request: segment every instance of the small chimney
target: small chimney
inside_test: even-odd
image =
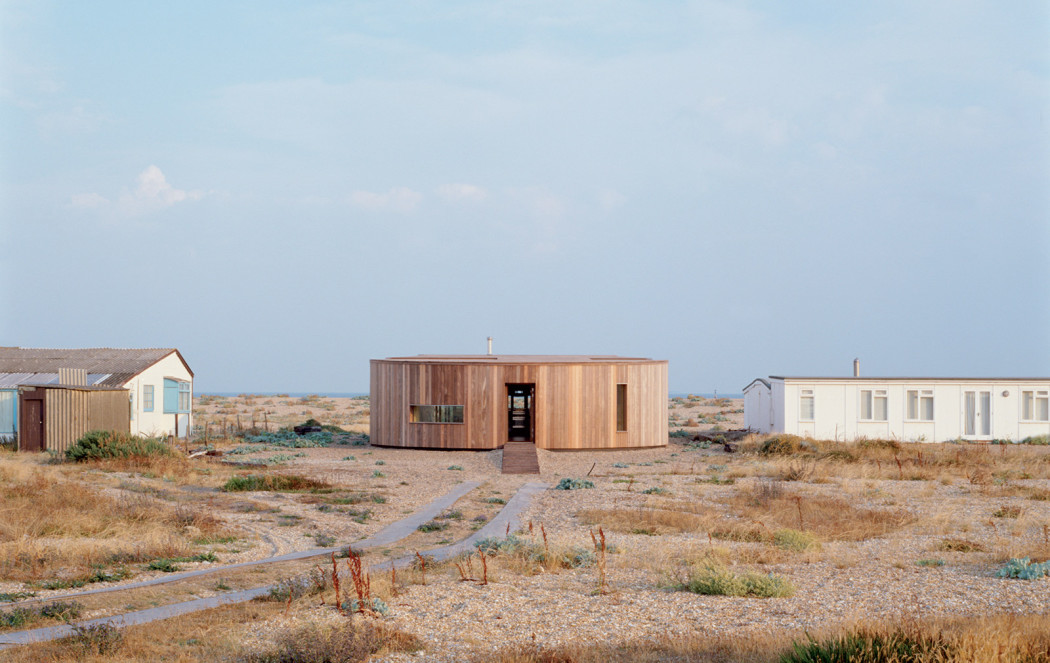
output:
[[[59,378],[59,384],[77,386],[86,386],[87,382],[87,376],[86,369],[58,368]]]
[[[491,336],[487,338],[487,352],[488,356],[493,354],[492,349],[492,345],[493,339]]]
[[[860,377],[860,363],[859,358],[855,358],[853,362],[853,377]]]

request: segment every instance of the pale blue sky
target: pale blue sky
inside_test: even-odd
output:
[[[199,391],[366,391],[369,358],[422,353],[481,353],[490,334],[498,352],[619,354],[670,359],[670,390],[737,392],[754,377],[775,374],[847,375],[856,355],[866,375],[1050,375],[1050,7],[1044,2],[327,2],[0,2],[0,344],[36,347],[179,346],[195,371]]]

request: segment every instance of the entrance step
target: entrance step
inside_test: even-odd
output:
[[[507,442],[503,449],[502,474],[540,474],[540,469],[535,444],[531,442]]]

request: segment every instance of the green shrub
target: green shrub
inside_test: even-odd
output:
[[[924,558],[916,561],[916,565],[923,567],[941,567],[945,565],[945,561],[941,559],[929,558]]]
[[[643,494],[648,494],[665,495],[669,494],[669,491],[661,487],[651,487],[642,491]]]
[[[86,433],[72,446],[65,453],[66,459],[73,462],[83,462],[115,458],[147,458],[157,456],[175,456],[174,451],[165,443],[157,438],[141,437],[118,432],[97,430]]]
[[[496,497],[490,497],[483,500],[487,503],[494,504],[502,504],[500,505],[506,504],[506,500],[504,498]]]
[[[1024,438],[1021,442],[1022,444],[1039,445],[1050,445],[1050,435],[1041,435],[1037,436],[1031,436]]]
[[[157,559],[152,561],[147,565],[147,569],[165,572],[176,572],[181,569],[175,563],[173,559],[164,559]]]
[[[104,655],[111,654],[117,651],[123,642],[123,635],[118,627],[108,622],[104,622],[86,626],[72,625],[73,635],[69,636],[63,640],[82,650],[87,654]]]
[[[439,522],[435,520],[431,520],[418,526],[416,530],[423,532],[429,532],[442,531],[449,528],[449,524],[446,522]]]
[[[68,621],[79,617],[83,610],[83,606],[76,602],[55,602],[37,607],[17,607],[11,610],[0,612],[0,627],[9,628],[19,628],[31,623],[45,619]]]
[[[777,547],[786,550],[796,552],[802,552],[807,550],[820,548],[820,544],[817,538],[813,534],[806,532],[787,528],[776,530],[773,535],[773,544]]]
[[[222,488],[223,491],[230,492],[257,491],[292,492],[310,490],[314,491],[330,487],[327,483],[296,475],[237,475],[229,478]]]
[[[565,490],[588,489],[594,488],[594,483],[586,479],[575,479],[566,477],[561,480],[555,489],[560,490]]]
[[[1003,578],[1014,578],[1030,580],[1038,579],[1044,576],[1050,575],[1050,561],[1039,563],[1031,563],[1029,557],[1011,559],[1004,567],[997,572],[997,576]]]
[[[704,595],[719,595],[764,598],[787,597],[796,593],[793,584],[785,578],[771,574],[767,575],[753,572],[738,574],[716,564],[706,564],[691,570],[688,580],[677,587],[678,589]]]
[[[447,469],[451,471],[461,471],[465,468],[459,465],[450,465]]]
[[[901,663],[914,661],[943,660],[935,654],[947,654],[946,647],[931,640],[920,641],[898,632],[883,634],[864,630],[819,641],[809,637],[807,642],[793,642],[791,650],[780,657],[780,663],[882,663],[892,661]]]

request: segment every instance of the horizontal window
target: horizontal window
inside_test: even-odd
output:
[[[1027,421],[1050,421],[1050,391],[1046,390],[1040,391],[1022,391],[1022,420]]]
[[[464,405],[410,405],[410,422],[415,423],[464,423]]]

